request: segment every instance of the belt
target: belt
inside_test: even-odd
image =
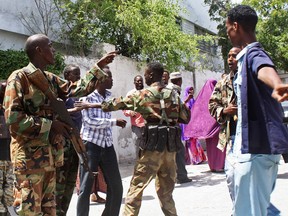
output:
[[[147,122],[146,126],[147,125],[153,125],[166,126],[175,126],[178,124],[174,122],[169,123],[169,125],[167,124],[168,123],[164,121],[160,124],[159,120],[158,122]]]

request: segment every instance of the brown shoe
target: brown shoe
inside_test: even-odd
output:
[[[104,203],[107,201],[105,199],[100,197],[98,194],[92,193],[90,196],[90,201],[93,202]]]

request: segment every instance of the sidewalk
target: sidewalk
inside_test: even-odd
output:
[[[211,173],[207,163],[197,165],[187,165],[186,168],[188,172],[188,176],[192,178],[192,182],[180,185],[176,184],[173,195],[177,211],[179,216],[190,216],[194,215],[201,216],[230,216],[231,212],[230,211],[232,207],[225,179],[225,173]],[[288,215],[288,207],[287,203],[288,199],[288,164],[284,164],[282,160],[279,168],[278,177],[275,190],[273,192],[271,201],[276,207],[280,209],[283,216]],[[161,210],[156,192],[155,191],[154,182],[153,180],[144,191],[142,204],[139,216],[159,216],[163,215]],[[133,165],[120,164],[120,170],[124,189],[120,215],[121,215],[124,205],[124,199],[128,190],[131,177],[133,173]],[[90,212],[89,216],[94,216],[101,215],[104,208],[104,204],[92,203],[90,205]],[[67,215],[68,216],[75,216],[76,214],[77,195],[74,193]]]

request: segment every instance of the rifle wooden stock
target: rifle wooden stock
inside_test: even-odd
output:
[[[48,81],[44,74],[39,70],[35,70],[37,71],[27,74],[26,74],[30,82],[40,90],[49,98],[51,107],[54,112],[58,114],[58,120],[59,120],[67,125],[71,128],[70,131],[70,138],[74,148],[79,158],[80,164],[82,164],[85,169],[89,172],[91,176],[95,176],[98,172],[92,172],[89,166],[88,165],[88,158],[85,147],[82,140],[80,136],[80,132],[79,131],[75,125],[67,109],[63,100],[59,98],[57,98],[51,89]]]

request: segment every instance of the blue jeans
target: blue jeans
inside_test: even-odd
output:
[[[233,156],[233,146],[235,138],[235,136],[234,135],[230,136],[230,138],[232,143],[232,147],[231,145],[230,147],[228,143],[226,154],[224,170],[226,175],[226,180],[229,192],[233,205],[234,205],[235,196],[234,187],[234,167],[235,159]]]
[[[84,142],[88,156],[88,164],[93,173],[94,172],[97,171],[99,165],[103,172],[104,176],[107,186],[107,192],[105,208],[101,216],[118,216],[120,209],[122,200],[123,190],[122,182],[119,170],[118,163],[114,146],[103,148],[97,145],[90,142],[84,141]],[[78,198],[77,207],[77,216],[88,216],[89,214],[90,195],[93,184],[94,178],[89,175],[89,174],[81,164],[80,169],[80,190]]]
[[[278,209],[270,203],[270,196],[274,188],[276,181],[278,169],[279,159],[280,161],[280,155],[275,155],[253,154],[250,158],[245,161],[238,162],[235,164],[234,175],[234,184],[235,200],[233,216],[244,216],[249,215],[253,216],[280,215],[280,213]]]
[[[267,209],[267,216],[280,216],[281,214],[281,213],[271,202],[269,206]]]
[[[228,152],[227,153],[225,161],[225,165],[224,169],[226,176],[226,180],[230,196],[231,200],[234,206],[235,195],[234,194],[234,166],[232,161],[230,161],[230,160],[232,156],[232,150],[231,150]]]

